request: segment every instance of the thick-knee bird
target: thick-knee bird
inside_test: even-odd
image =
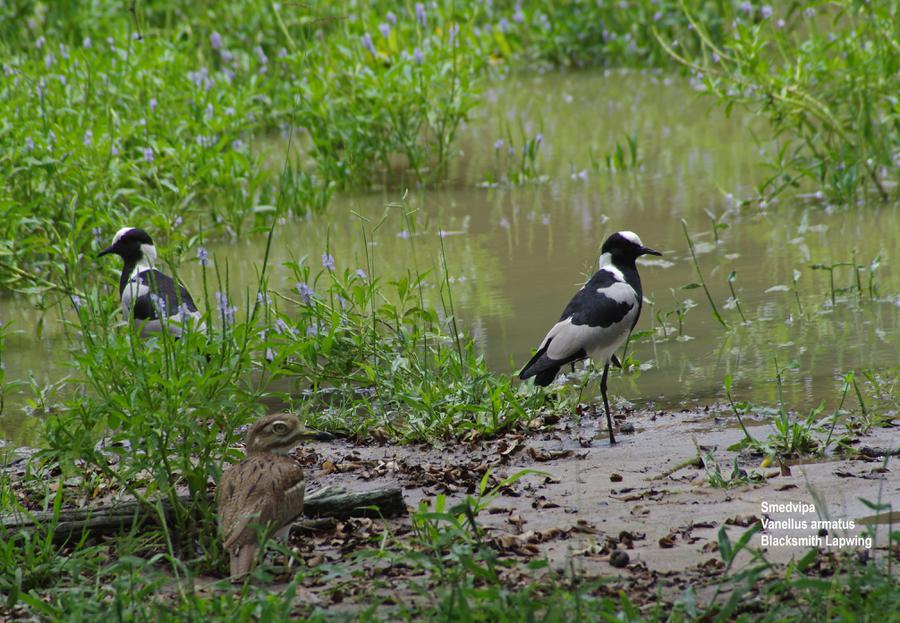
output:
[[[219,530],[230,559],[231,578],[238,578],[252,569],[261,544],[258,538],[260,530],[274,534],[275,538],[283,541],[287,539],[292,521],[303,512],[305,493],[304,472],[298,463],[286,455],[304,440],[314,438],[316,433],[304,427],[297,417],[289,414],[279,414],[263,417],[249,429],[246,441],[246,459],[223,472],[218,491],[218,510]]]
[[[558,321],[549,331],[533,357],[519,373],[522,380],[535,376],[535,385],[547,386],[555,379],[562,366],[590,357],[593,361],[604,364],[601,387],[608,425],[611,445],[615,442],[607,395],[607,380],[610,361],[621,368],[615,353],[626,342],[640,315],[643,297],[641,283],[635,261],[644,254],[661,255],[658,251],[645,247],[635,232],[621,231],[609,236],[602,246],[598,270],[570,301]]]
[[[122,307],[125,318],[131,318],[143,338],[166,331],[175,337],[181,337],[186,326],[192,322],[199,327],[201,315],[187,289],[156,268],[157,252],[150,236],[142,229],[125,226],[116,233],[110,246],[98,254],[98,258],[108,254],[118,254],[124,261],[119,286]]]

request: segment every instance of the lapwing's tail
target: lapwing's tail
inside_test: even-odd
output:
[[[559,360],[553,359],[547,355],[547,350],[552,340],[548,340],[546,344],[535,353],[531,360],[527,363],[519,374],[519,378],[524,380],[535,376],[535,385],[542,386],[547,386],[553,381],[559,372],[562,366],[568,363],[584,359],[587,355],[585,351],[581,350],[569,356]]]

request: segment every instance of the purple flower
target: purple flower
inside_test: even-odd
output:
[[[773,14],[773,10],[771,6],[767,5],[764,5],[761,9],[761,15],[763,19],[768,19]]]
[[[82,299],[76,294],[72,294],[71,296],[71,300],[76,310],[80,310],[80,309],[82,305]]]
[[[34,142],[32,138],[30,137],[26,137],[25,142],[25,149],[28,151],[32,151],[34,148]]]
[[[93,140],[93,135],[92,130],[89,129],[85,131],[83,139],[83,143],[85,147],[91,147]]]
[[[48,52],[44,57],[44,61],[45,67],[48,71],[52,66],[55,58],[53,54]]]
[[[289,333],[292,332],[288,325],[280,318],[276,318],[274,325],[274,329],[278,335]]]
[[[304,283],[299,282],[296,284],[296,288],[301,298],[304,303],[309,304],[312,300],[314,292],[308,285]]]
[[[268,58],[263,49],[259,46],[254,47],[254,51],[257,57],[258,62],[262,65],[266,65],[268,62]]]
[[[508,30],[509,26],[509,21],[504,17],[502,17],[499,21],[497,25],[497,27],[501,32],[505,32]]]
[[[427,18],[425,8],[423,3],[417,2],[415,6],[415,11],[417,20],[420,25],[423,29],[427,26]]]
[[[663,15],[663,13],[659,11],[658,11],[654,13],[653,18],[654,21],[658,21],[662,19]]]
[[[510,222],[505,216],[500,218],[499,225],[500,227],[505,229],[509,229],[510,225]]]
[[[216,290],[215,295],[217,309],[226,324],[232,324],[234,321],[234,315],[237,310],[237,307],[230,304],[227,294]]]
[[[364,270],[360,268],[355,271],[355,274],[361,279],[365,280],[367,279],[367,275],[365,271]]]
[[[180,228],[183,223],[183,219],[181,216],[177,216],[173,222],[173,227],[177,229],[178,228]]]
[[[373,55],[377,53],[376,52],[373,41],[371,37],[367,31],[361,38],[363,47]]]
[[[808,18],[814,17],[816,15],[816,11],[814,7],[809,7],[805,9],[804,10],[804,15]]]
[[[207,67],[203,67],[196,71],[192,71],[188,72],[187,77],[195,86],[204,88],[207,91],[212,85],[212,81],[209,77]]]
[[[208,119],[212,119],[214,116],[214,107],[212,103],[209,103],[206,108],[205,110],[205,114]]]
[[[164,320],[167,318],[166,301],[155,293],[151,292],[149,296],[153,308],[156,312],[159,317]]]
[[[321,259],[323,267],[327,270],[334,270],[335,264],[333,256],[327,253],[322,253]]]
[[[219,50],[222,45],[222,39],[219,33],[214,31],[210,36],[210,41],[211,45],[214,50]]]
[[[112,142],[112,144],[110,149],[113,156],[117,156],[119,154],[120,150],[120,144],[118,140]]]
[[[209,257],[208,252],[203,246],[199,246],[197,250],[197,257],[202,267],[208,266],[209,262]]]
[[[275,355],[274,350],[270,347],[268,348],[267,348],[265,353],[265,357],[268,362],[270,362],[274,361]]]
[[[392,11],[388,11],[386,15],[386,20],[390,23],[395,25],[397,23],[397,19],[395,14]]]
[[[405,230],[401,230],[397,235],[397,237],[399,237],[402,239],[407,239],[411,236],[410,235],[409,231]]]
[[[39,38],[35,41],[35,45],[37,49],[41,49],[43,46],[46,40],[44,36],[42,35],[38,37]]]
[[[449,43],[452,47],[455,44],[456,38],[459,32],[459,25],[454,22],[449,29]]]
[[[741,3],[740,8],[741,11],[748,14],[752,14],[753,10],[753,6],[751,2],[747,1],[745,1]]]
[[[510,156],[514,156],[516,152],[515,148],[511,145],[508,148],[508,153]]]
[[[502,138],[498,138],[494,145],[494,149],[497,150],[501,149],[504,145],[504,142]]]
[[[151,97],[148,103],[150,108],[151,113],[155,113],[157,106],[157,100],[155,97]]]
[[[424,55],[419,47],[415,47],[413,54],[413,58],[416,64],[421,65],[424,59]]]
[[[381,23],[378,27],[380,33],[386,40],[390,34],[390,25],[387,23]]]
[[[154,161],[154,153],[152,147],[147,146],[149,147],[145,147],[143,151],[144,159],[146,162],[151,163]]]
[[[92,41],[90,37],[84,37],[83,42],[82,44],[84,49],[90,49],[92,46]]]
[[[92,233],[94,240],[98,245],[103,243],[103,231],[101,227],[95,227],[92,229]]]
[[[521,5],[517,5],[515,13],[514,12],[513,20],[518,23],[522,23],[525,19],[525,15],[521,7]]]
[[[536,144],[538,145],[542,144],[543,140],[543,136],[541,132],[540,132],[536,135],[535,140]]]

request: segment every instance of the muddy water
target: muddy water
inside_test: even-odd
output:
[[[704,403],[722,397],[725,374],[733,376],[735,398],[775,404],[779,397],[774,366],[782,367],[784,402],[799,409],[839,400],[840,375],[855,369],[885,370],[897,363],[899,279],[893,263],[900,253],[900,213],[895,206],[834,207],[807,196],[767,206],[736,206],[736,199],[753,196],[753,186],[766,176],[760,153],[773,148],[753,140],[766,130],[760,120],[736,113],[727,119],[677,77],[611,73],[530,76],[500,82],[487,92],[478,116],[463,129],[450,181],[440,189],[390,188],[362,195],[338,196],[324,216],[288,222],[276,229],[271,287],[289,289],[294,286],[281,262],[305,256],[316,269],[328,243],[339,269],[364,267],[363,218],[373,223],[387,215],[370,248],[378,275],[386,281],[411,271],[432,269],[436,284],[442,239],[457,312],[495,370],[510,373],[522,365],[575,291],[595,267],[600,245],[607,235],[622,228],[636,231],[647,245],[663,251],[663,259],[640,265],[647,303],[637,330],[653,329],[653,335],[631,346],[642,371],[611,379],[611,391],[643,405],[672,406],[686,401]],[[34,377],[40,385],[63,378],[64,333],[49,313],[40,338],[36,336],[34,316],[25,300],[0,300],[0,319],[15,321],[3,357],[7,380]],[[218,262],[228,259],[233,295],[243,300],[243,288],[253,285],[266,242],[263,236],[246,236],[239,240],[207,245]],[[864,293],[838,292],[832,305],[828,274],[811,266],[853,260],[866,266],[878,256],[881,265],[873,274],[874,297],[868,294],[869,272],[860,272]],[[515,186],[502,182],[518,160],[523,139],[543,135],[536,168],[543,181]],[[705,279],[729,329],[714,318],[702,289],[682,287],[698,281],[680,220],[687,220]],[[637,136],[638,167],[610,173],[603,158],[630,134]],[[9,394],[0,423],[0,437],[22,437],[24,397]],[[200,268],[192,261],[179,272],[192,289],[200,290]],[[737,309],[727,305],[729,273],[748,323],[742,323]],[[852,269],[835,269],[836,289],[857,283]],[[261,145],[278,161],[279,144]],[[712,218],[721,224],[715,242]],[[107,262],[111,288],[117,279]],[[509,155],[510,138],[517,155]]]

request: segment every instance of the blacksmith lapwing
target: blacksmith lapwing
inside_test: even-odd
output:
[[[629,231],[620,231],[608,237],[602,247],[598,270],[569,302],[558,322],[551,328],[535,354],[518,375],[524,380],[534,376],[536,385],[547,386],[554,380],[563,365],[588,358],[604,364],[601,387],[608,425],[611,445],[615,442],[607,395],[607,379],[610,362],[622,367],[614,352],[623,346],[638,320],[642,306],[642,287],[635,260],[643,254],[662,255],[658,251],[645,247],[637,235]]]
[[[99,253],[98,257],[112,253],[120,256],[124,261],[119,287],[123,312],[126,318],[132,318],[142,337],[147,337],[165,331],[176,338],[181,336],[185,328],[192,323],[200,328],[201,315],[187,289],[154,267],[158,254],[150,236],[142,228],[124,227],[116,233],[110,246]]]

